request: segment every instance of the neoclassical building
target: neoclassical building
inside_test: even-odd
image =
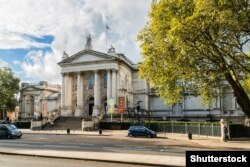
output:
[[[107,99],[112,98],[116,99],[119,97],[125,97],[126,108],[132,108],[134,104],[133,101],[133,95],[132,80],[134,67],[133,63],[129,60],[122,54],[116,54],[115,49],[111,48],[107,54],[99,52],[92,50],[91,44],[85,47],[85,49],[69,57],[64,51],[62,62],[57,63],[61,66],[62,72],[62,81],[61,104],[61,116],[98,116],[101,112],[106,113]]]
[[[33,118],[36,116],[43,115],[44,117],[48,116],[49,112],[56,110],[56,109],[59,110],[60,106],[60,89],[61,89],[60,85],[51,84],[45,81],[41,81],[37,83],[31,83],[23,82],[21,85],[19,103],[19,114],[21,118]]]
[[[124,54],[116,53],[115,49],[111,46],[107,53],[103,53],[93,50],[90,36],[88,36],[85,48],[77,53],[70,56],[65,52],[63,53],[62,60],[58,64],[61,68],[62,77],[61,104],[61,116],[96,116],[107,112],[107,99],[112,98],[116,99],[116,103],[118,103],[120,97],[124,99],[126,113],[137,106],[140,103],[142,114],[149,114],[153,117],[165,119],[172,118],[183,119],[202,118],[206,119],[209,117],[219,118],[226,117],[244,117],[244,115],[235,101],[232,90],[229,85],[225,84],[223,88],[224,94],[216,100],[216,102],[211,106],[202,105],[200,96],[196,96],[188,89],[183,95],[183,102],[172,106],[165,105],[164,100],[160,98],[150,86],[145,79],[139,79],[138,74],[138,65],[131,62]]]

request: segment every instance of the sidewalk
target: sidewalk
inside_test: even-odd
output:
[[[0,148],[0,154],[26,155],[31,156],[35,156],[57,158],[75,159],[82,160],[89,160],[109,162],[113,162],[133,164],[147,165],[158,166],[185,166],[185,157],[164,155],[147,155],[143,154],[107,152],[77,151],[72,151],[66,150],[62,151],[43,149],[36,150],[28,148],[20,148]],[[231,149],[235,150],[250,150],[250,141],[236,141],[222,142],[219,137],[210,137],[193,135],[193,139],[189,141],[186,134],[158,133],[159,139],[171,139],[183,141],[183,143],[189,142],[209,148],[213,147],[219,150],[227,150]],[[103,135],[99,135],[98,131],[88,131],[90,132],[82,131],[71,131],[70,134],[73,135],[80,135],[103,136],[107,136],[117,138],[125,138],[127,135],[127,131],[119,130],[121,131],[104,130]],[[22,129],[23,134],[38,134],[51,135],[49,134],[65,135],[67,134],[66,130],[52,131],[32,131],[28,129]]]
[[[42,157],[59,158],[73,159],[82,160],[90,160],[108,162],[126,163],[131,164],[161,166],[185,166],[185,158],[183,157],[166,156],[154,155],[128,154],[116,153],[109,153],[107,152],[103,153],[99,152],[69,151],[43,150],[15,149],[11,148],[5,149],[7,148],[0,148],[0,153],[9,154],[19,155],[38,156]]]
[[[203,136],[193,135],[193,139],[191,140],[189,140],[186,134],[180,134],[170,133],[166,133],[166,136],[171,139],[175,139],[188,141],[199,144],[200,145],[207,147],[212,147],[210,146],[217,147],[218,147],[218,150],[223,149],[229,149],[246,150],[250,150],[250,139],[235,140],[226,142],[221,141],[221,138],[219,137],[211,137]],[[160,134],[163,135],[165,136],[165,134]]]

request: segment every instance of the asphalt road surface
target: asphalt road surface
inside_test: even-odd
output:
[[[6,155],[0,154],[0,167],[144,167],[140,165],[128,164],[111,163],[105,162],[91,161],[79,160],[66,159],[54,158],[34,157],[28,156],[24,156]]]
[[[134,138],[115,136],[99,136],[77,135],[56,135],[52,134],[48,135],[40,134],[26,134],[20,139],[0,139],[0,147],[13,148],[22,149],[20,148],[31,149],[41,149],[62,150],[85,151],[112,152],[123,153],[131,153],[157,155],[162,155],[185,156],[185,150],[199,150],[205,148],[197,148],[197,145],[193,146],[182,141],[175,140],[163,138],[158,138],[154,139],[148,138]]]

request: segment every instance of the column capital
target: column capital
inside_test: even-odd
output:
[[[113,69],[110,68],[107,68],[106,71],[109,72]]]
[[[115,69],[111,69],[112,72],[117,72],[119,70]]]
[[[76,71],[77,75],[81,75],[82,73],[82,71],[78,71],[77,73]]]
[[[60,73],[65,76],[69,76],[70,74],[70,72],[63,72],[65,73]]]

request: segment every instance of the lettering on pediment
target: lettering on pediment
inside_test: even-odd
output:
[[[70,63],[86,62],[93,61],[97,61],[108,60],[111,58],[106,57],[108,58],[106,58],[102,56],[94,56],[96,55],[84,54],[86,55],[82,55],[71,61]]]

